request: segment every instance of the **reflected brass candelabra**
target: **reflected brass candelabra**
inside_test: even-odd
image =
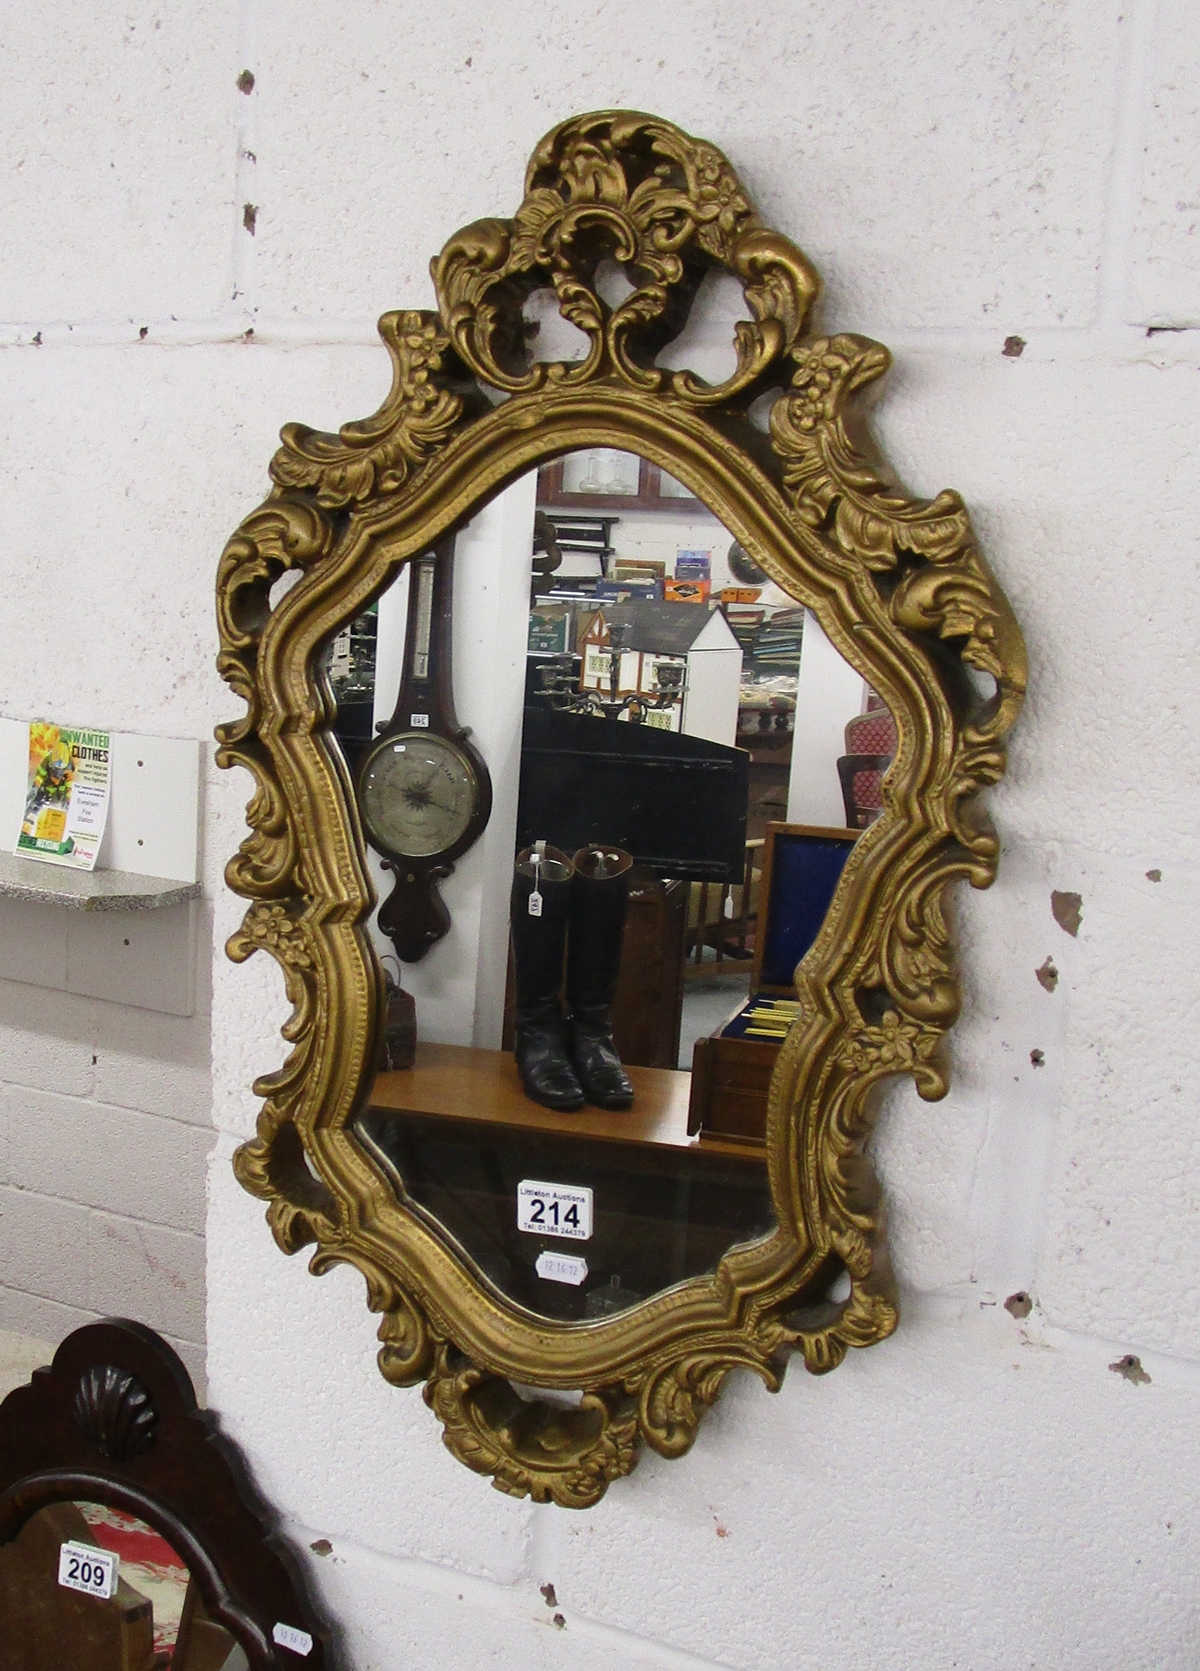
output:
[[[610,629],[609,695],[605,697],[599,690],[578,688],[575,684],[573,657],[569,654],[551,656],[539,668],[541,692],[556,711],[617,719],[627,712],[631,723],[643,723],[648,712],[665,710],[681,700],[685,686],[684,666],[657,664],[654,671],[656,693],[652,695],[636,692],[623,696],[619,695],[620,667],[628,629],[613,625]]]

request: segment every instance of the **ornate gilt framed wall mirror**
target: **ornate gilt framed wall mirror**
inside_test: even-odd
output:
[[[940,1045],[960,1006],[943,898],[949,882],[990,883],[999,851],[977,792],[998,779],[1025,681],[1023,642],[954,492],[919,501],[898,487],[869,440],[860,410],[889,356],[865,337],[809,334],[818,278],[796,245],[763,225],[722,153],[649,115],[609,111],[564,122],[535,149],[517,217],[469,225],[432,262],[439,311],[388,313],[379,324],[395,376],[377,415],[328,436],[291,424],[271,465],[272,492],[229,541],[219,569],[220,669],[248,711],[218,733],[221,764],[244,764],[256,779],[248,837],[226,874],[251,904],[228,950],[238,961],[263,947],[279,961],[293,1003],[287,1062],[255,1085],[265,1107],[235,1166],[288,1253],[312,1245],[312,1270],[353,1262],[381,1319],[380,1369],[397,1386],[421,1383],[453,1453],[504,1491],[582,1508],[634,1466],[642,1446],[681,1456],[731,1368],[750,1367],[775,1389],[794,1350],[815,1373],[889,1334],[898,1321],[879,1190],[864,1150],[877,1086],[903,1073],[931,1100],[948,1089]],[[716,274],[745,295],[725,376],[680,366],[689,311]],[[413,1067],[387,1068],[382,956],[396,949],[416,1000],[419,1045]]]

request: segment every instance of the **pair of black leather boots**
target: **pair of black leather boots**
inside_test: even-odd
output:
[[[619,970],[631,865],[630,855],[618,849],[594,845],[582,848],[571,858],[556,848],[541,843],[518,854],[512,891],[511,914],[515,970],[515,1059],[526,1095],[543,1106],[562,1111],[577,1111],[586,1101],[605,1109],[628,1109],[634,1092],[613,1044],[611,1010]],[[560,1001],[565,947],[567,1015]]]

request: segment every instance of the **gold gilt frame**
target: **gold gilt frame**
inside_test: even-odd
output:
[[[582,1508],[634,1467],[643,1443],[669,1458],[686,1452],[729,1371],[748,1366],[775,1390],[794,1349],[817,1374],[893,1331],[898,1318],[879,1188],[865,1151],[876,1087],[891,1075],[910,1074],[927,1100],[948,1090],[940,1044],[960,1006],[942,894],[958,878],[984,888],[994,879],[999,844],[976,796],[1004,771],[1003,739],[1022,702],[1026,668],[1020,630],[980,554],[961,498],[913,499],[896,484],[865,432],[862,397],[890,364],[885,348],[860,336],[807,334],[819,279],[798,247],[761,223],[733,169],[718,149],[644,113],[607,111],[565,121],[536,147],[516,219],[479,221],[453,236],[432,264],[439,311],[389,312],[378,327],[394,364],[393,386],[379,412],[332,435],[289,424],[271,465],[272,491],[227,544],[219,569],[220,670],[248,711],[218,731],[220,764],[247,766],[257,784],[246,814],[252,831],[226,869],[229,886],[252,902],[227,951],[238,962],[263,947],[280,963],[292,1003],[286,1063],[254,1084],[264,1101],[256,1135],[234,1159],[240,1183],[268,1203],[268,1223],[285,1252],[311,1245],[314,1273],[346,1260],[361,1270],[380,1323],[380,1370],[395,1385],[422,1383],[452,1453],[507,1492]],[[430,548],[519,475],[560,452],[594,446],[640,452],[699,495],[763,569],[815,612],[836,648],[880,693],[898,722],[899,750],[884,787],[885,811],[856,844],[822,932],[797,973],[803,1010],[780,1055],[768,1103],[768,1163],[779,1228],[728,1253],[712,1276],[690,1280],[603,1322],[559,1325],[528,1313],[488,1287],[396,1193],[348,1128],[368,1095],[384,1003],[381,972],[366,927],[374,901],[350,779],[329,727],[335,708],[319,662],[324,648],[416,555]],[[740,280],[751,318],[736,327],[736,371],[719,387],[654,362],[683,326],[700,281],[714,267]],[[590,345],[578,362],[531,362],[522,304],[547,286]],[[610,307],[595,283],[599,262],[616,261],[636,288]],[[577,1408],[519,1395],[512,1384],[583,1391]],[[843,1266],[852,1284],[844,1302],[827,1297]],[[289,569],[301,578],[273,604],[272,585]]]

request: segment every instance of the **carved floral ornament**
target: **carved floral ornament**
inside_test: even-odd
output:
[[[585,1507],[634,1466],[644,1443],[670,1457],[687,1451],[730,1369],[749,1366],[774,1390],[793,1350],[817,1373],[897,1326],[878,1184],[864,1152],[877,1085],[908,1073],[925,1099],[943,1097],[949,1083],[939,1044],[960,1008],[942,892],[959,878],[981,888],[993,881],[999,845],[976,794],[998,779],[1026,680],[1023,641],[955,492],[915,500],[896,483],[866,433],[860,398],[890,364],[886,349],[858,335],[806,335],[819,280],[799,248],[762,224],[729,162],[712,146],[644,113],[604,112],[564,122],[536,147],[515,219],[480,221],[455,234],[432,264],[439,312],[389,312],[379,326],[393,363],[393,387],[378,413],[331,436],[291,423],[271,464],[272,493],[229,540],[219,570],[220,669],[247,712],[218,732],[220,764],[247,766],[255,781],[247,838],[225,871],[230,886],[252,902],[228,952],[239,961],[262,947],[280,962],[295,1011],[284,1030],[291,1054],[254,1086],[264,1101],[256,1135],[235,1157],[239,1181],[268,1203],[268,1222],[285,1252],[312,1245],[314,1272],[344,1259],[361,1270],[381,1322],[380,1370],[396,1385],[421,1383],[453,1453],[509,1493]],[[638,451],[699,494],[763,570],[815,612],[836,649],[875,687],[896,719],[900,739],[880,818],[857,842],[822,932],[797,973],[802,1012],[780,1055],[768,1103],[768,1166],[778,1226],[767,1238],[731,1249],[717,1268],[598,1324],[557,1324],[529,1315],[483,1284],[393,1190],[349,1130],[369,1091],[385,995],[366,925],[374,902],[349,777],[328,729],[334,706],[319,666],[322,650],[400,571],[536,463],[587,446]],[[736,326],[736,370],[720,386],[657,364],[712,268],[741,281],[750,318]],[[546,287],[590,346],[575,362],[532,361],[523,304]],[[578,1409],[527,1401],[510,1383],[584,1391]],[[618,262],[634,289],[613,307],[596,286],[601,262]],[[271,586],[288,569],[303,576],[272,608]],[[849,1272],[849,1298],[828,1299],[833,1274]]]

